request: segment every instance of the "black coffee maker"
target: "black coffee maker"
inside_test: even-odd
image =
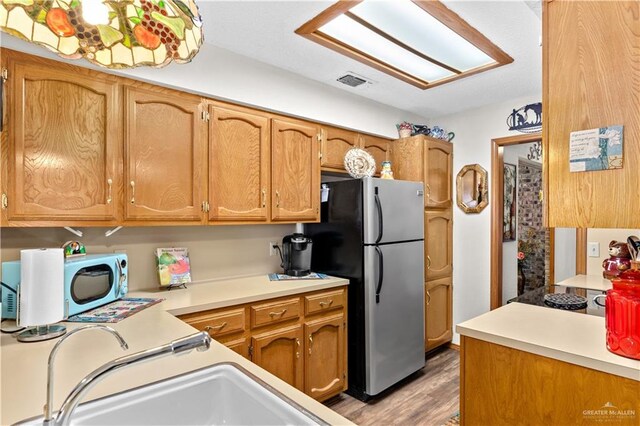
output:
[[[282,243],[282,248],[281,257],[282,263],[281,265],[286,275],[298,277],[309,275],[311,271],[310,270],[312,247],[312,240],[301,233],[301,227],[297,227],[296,232],[284,237]]]

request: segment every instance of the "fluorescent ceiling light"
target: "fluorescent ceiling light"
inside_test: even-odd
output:
[[[296,30],[298,34],[413,85],[425,89],[510,63],[513,59],[460,17],[437,0],[344,0],[336,3]]]

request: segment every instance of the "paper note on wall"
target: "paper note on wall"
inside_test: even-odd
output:
[[[616,169],[622,168],[623,162],[623,126],[619,125],[573,132],[570,135],[570,165],[570,172],[576,172]]]

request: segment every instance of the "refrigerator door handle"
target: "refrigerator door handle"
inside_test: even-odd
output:
[[[375,187],[374,195],[375,203],[378,215],[378,236],[375,242],[377,244],[382,240],[383,234],[383,213],[380,199],[378,193],[378,187]]]
[[[381,251],[380,247],[376,246],[375,249],[377,254],[379,258],[378,267],[378,281],[376,289],[376,303],[380,303],[380,293],[382,288],[384,273],[384,268],[383,264],[384,264],[382,249]]]

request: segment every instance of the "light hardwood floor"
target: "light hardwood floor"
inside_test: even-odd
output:
[[[431,425],[438,426],[443,424],[459,410],[459,351],[447,348],[443,348],[428,356],[426,362],[426,367],[371,401],[364,403],[344,393],[326,402],[327,406],[358,425]]]

